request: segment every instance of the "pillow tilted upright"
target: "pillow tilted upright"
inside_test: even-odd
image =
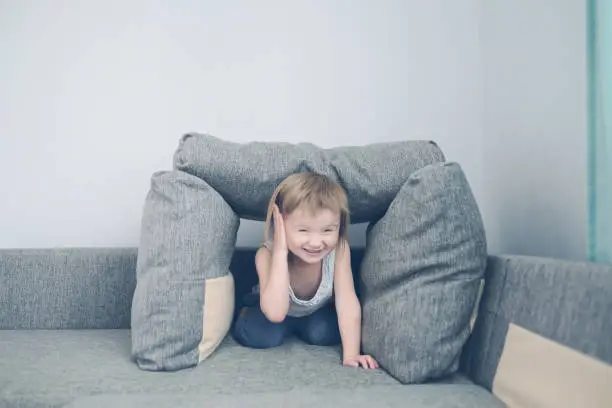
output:
[[[487,249],[484,227],[478,207],[467,180],[459,165],[447,162],[429,165],[413,173],[403,186],[382,218],[368,227],[364,258],[360,269],[363,315],[362,351],[373,355],[388,372],[403,383],[416,383],[454,373],[458,368],[459,358],[470,331],[470,320],[487,261]]]
[[[132,305],[132,357],[141,369],[153,371],[173,371],[196,365],[216,349],[228,332],[234,312],[234,281],[229,269],[240,219],[217,192],[201,179],[180,171],[156,172],[151,178],[151,187],[145,202],[137,264],[137,282]]]

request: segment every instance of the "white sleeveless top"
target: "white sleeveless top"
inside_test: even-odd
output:
[[[311,314],[327,304],[331,299],[333,295],[334,270],[335,264],[335,258],[336,250],[334,249],[323,258],[322,263],[322,276],[320,284],[312,298],[306,300],[298,298],[295,294],[292,287],[289,287],[290,303],[288,316],[295,317],[302,317]],[[253,289],[253,293],[259,293],[259,283]],[[271,244],[264,243],[265,247],[271,250]]]

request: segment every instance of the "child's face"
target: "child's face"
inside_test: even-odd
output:
[[[313,214],[310,210],[299,208],[284,217],[285,225],[287,246],[289,250],[303,261],[307,263],[316,263],[323,259],[323,257],[336,247],[339,239],[340,215],[327,209],[318,210]]]

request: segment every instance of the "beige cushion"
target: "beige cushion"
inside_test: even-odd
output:
[[[608,364],[538,335],[515,324],[510,324],[508,330],[505,343],[493,384],[493,393],[510,408],[612,408],[612,366]]]

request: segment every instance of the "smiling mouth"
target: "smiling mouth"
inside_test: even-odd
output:
[[[314,255],[321,253],[323,250],[324,249],[313,250],[303,249],[306,253]]]

